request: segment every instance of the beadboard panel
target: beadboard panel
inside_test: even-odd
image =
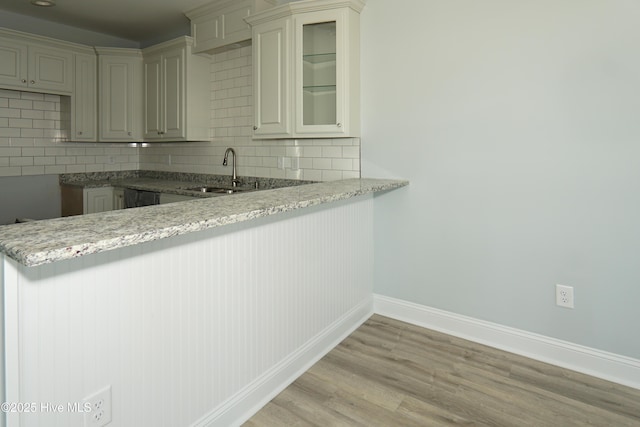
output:
[[[373,237],[372,195],[202,232],[185,235],[33,268],[17,266],[16,284],[17,294],[5,304],[19,307],[14,314],[19,334],[6,346],[19,346],[19,360],[7,369],[19,369],[19,384],[7,393],[23,402],[49,402],[65,405],[79,401],[106,386],[112,386],[113,426],[187,426],[207,418],[207,425],[216,425],[215,417],[209,417],[251,388],[277,365],[329,329],[363,303],[371,304],[372,287]],[[43,412],[24,414],[7,426],[82,426],[83,415],[66,412],[59,414]]]

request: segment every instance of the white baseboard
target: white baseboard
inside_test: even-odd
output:
[[[640,390],[640,360],[627,357],[520,330],[397,299],[374,294],[374,312],[378,314],[496,348],[610,381],[635,388]]]
[[[245,422],[260,409],[362,324],[373,314],[372,305],[372,299],[368,298],[304,345],[244,388],[213,411],[194,423],[191,427],[221,427],[238,426]]]

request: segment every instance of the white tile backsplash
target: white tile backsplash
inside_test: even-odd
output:
[[[149,144],[146,148],[114,143],[75,143],[63,142],[69,130],[64,128],[66,122],[61,115],[61,96],[0,89],[0,176],[129,170],[135,169],[199,173],[230,174],[230,167],[221,166],[226,147],[233,147],[238,155],[237,164],[238,174],[246,176],[315,180],[333,180],[360,176],[360,138],[252,140],[253,109],[251,45],[213,55],[211,63],[211,123],[213,140],[209,142]]]
[[[82,144],[65,142],[62,140],[69,130],[63,128],[61,117],[61,96],[56,95],[5,90],[0,90],[0,176],[10,176],[102,171],[139,169],[139,148],[115,144],[94,143]],[[111,156],[100,157],[96,154],[105,154],[108,149]]]

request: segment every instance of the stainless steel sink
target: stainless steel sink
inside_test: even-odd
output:
[[[186,190],[206,193],[227,194],[231,194],[239,192],[250,191],[250,189],[232,188],[221,187],[203,186],[194,187],[186,188]]]

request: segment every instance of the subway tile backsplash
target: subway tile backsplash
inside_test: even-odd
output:
[[[23,92],[0,89],[0,176],[36,175],[137,169],[139,165],[139,148],[126,146],[122,144],[89,143],[81,144],[66,142],[68,128],[61,111],[61,96],[57,95]]]
[[[62,107],[66,103],[62,96],[5,90],[0,90],[0,176],[9,176],[131,170],[153,170],[185,173],[230,174],[230,166],[221,166],[226,147],[233,147],[238,155],[237,164],[238,174],[247,176],[324,181],[360,177],[360,138],[256,140],[252,140],[253,111],[251,45],[217,54],[212,57],[210,86],[211,96],[211,141],[192,143],[151,143],[146,146],[138,147],[123,143],[78,143],[66,142],[69,125]]]

